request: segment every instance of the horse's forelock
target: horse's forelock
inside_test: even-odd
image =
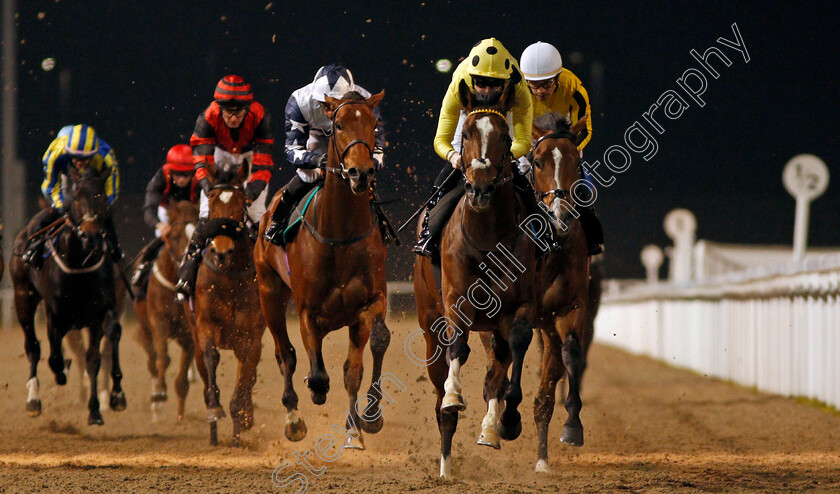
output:
[[[533,122],[533,126],[541,130],[546,130],[552,132],[568,131],[571,127],[571,123],[569,119],[566,115],[556,112],[549,112],[535,118]]]

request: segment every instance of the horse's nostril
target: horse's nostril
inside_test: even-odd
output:
[[[369,168],[367,171],[367,175],[369,176],[373,176],[375,172],[374,168]]]
[[[495,186],[492,185],[487,187],[486,193],[487,195],[491,195],[493,194],[495,190]]]
[[[358,169],[356,168],[349,168],[347,172],[349,177],[353,179],[358,179],[360,175]]]
[[[465,191],[468,193],[473,193],[474,189],[472,184],[468,182],[466,182],[464,188],[465,186]]]

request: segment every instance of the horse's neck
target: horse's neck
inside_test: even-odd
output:
[[[483,240],[483,244],[493,244],[506,241],[517,232],[519,219],[517,213],[519,206],[512,183],[504,185],[494,193],[489,206],[483,210],[475,210],[469,207],[468,198],[464,195],[463,216],[462,227],[470,238]]]
[[[354,194],[347,183],[335,174],[328,173],[325,179],[324,187],[316,202],[316,214],[315,225],[318,232],[324,237],[338,239],[353,237],[360,235],[369,230],[373,220],[368,194]]]

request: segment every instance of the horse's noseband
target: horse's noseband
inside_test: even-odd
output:
[[[330,139],[331,143],[339,162],[339,167],[326,167],[326,170],[340,177],[345,181],[356,180],[360,177],[358,170],[354,169],[349,169],[345,168],[344,159],[352,146],[359,144],[364,145],[368,150],[369,157],[373,160],[373,147],[366,141],[362,139],[354,139],[343,148],[343,150],[339,151],[337,140],[334,130],[338,113],[341,108],[345,106],[361,104],[367,105],[367,101],[354,100],[343,102],[337,106],[332,115],[332,126]]]

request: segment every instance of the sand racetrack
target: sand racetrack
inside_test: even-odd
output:
[[[273,342],[266,331],[254,398],[256,426],[243,436],[243,448],[231,448],[231,423],[228,417],[219,426],[220,447],[208,447],[208,429],[199,384],[193,384],[187,402],[187,416],[182,423],[176,422],[172,366],[168,377],[170,399],[160,421],[152,423],[149,407],[150,383],[143,352],[134,340],[136,324],[125,325],[122,349],[128,410],[105,413],[105,426],[87,426],[87,408],[79,402],[80,381],[73,361],[68,386],[58,387],[46,363],[48,348],[43,328],[38,329],[43,351],[39,372],[44,414],[30,419],[24,410],[28,370],[21,331],[16,327],[0,332],[0,492],[132,492],[153,491],[222,492],[295,492],[303,481],[281,488],[272,483],[272,470],[286,460],[291,465],[276,476],[280,481],[297,472],[308,481],[308,492],[592,492],[633,491],[656,492],[689,491],[840,491],[840,415],[786,398],[761,394],[599,345],[592,348],[583,389],[585,445],[575,450],[560,443],[559,436],[566,413],[559,401],[551,426],[550,474],[535,474],[536,442],[532,403],[537,383],[535,344],[526,359],[522,435],[497,451],[474,444],[485,409],[481,395],[485,358],[477,337],[471,338],[474,350],[462,374],[468,410],[462,414],[453,445],[453,482],[438,481],[439,438],[435,423],[433,390],[423,369],[408,361],[402,346],[417,320],[410,316],[388,322],[393,335],[384,368],[407,386],[404,392],[393,391],[394,404],[385,409],[385,427],[378,435],[365,435],[366,451],[345,450],[335,462],[325,463],[309,455],[313,467],[326,469],[318,477],[295,463],[294,451],[305,453],[334,424],[342,425],[348,403],[341,372],[347,346],[346,330],[333,333],[325,342],[324,351],[332,386],[325,406],[315,407],[302,380],[309,368],[295,321],[289,328],[299,356],[295,382],[309,434],[301,443],[291,443],[284,437],[281,376],[273,357]],[[220,373],[222,401],[227,410],[235,374],[235,360],[231,352],[223,352]],[[366,350],[366,374],[362,390],[369,385],[370,353]],[[415,351],[421,355],[422,338],[416,339]],[[175,359],[180,351],[170,344],[170,355]]]

